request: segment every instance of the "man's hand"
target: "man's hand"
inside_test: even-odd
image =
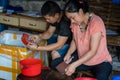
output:
[[[37,41],[39,39],[39,35],[31,35],[30,37],[29,35],[29,40],[33,42]]]
[[[27,47],[31,50],[37,50],[38,49],[38,45],[34,43],[31,43],[27,44]]]

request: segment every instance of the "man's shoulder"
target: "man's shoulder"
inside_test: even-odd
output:
[[[52,27],[56,27],[58,23],[50,23],[48,24],[52,26]]]
[[[70,21],[66,16],[62,16],[61,21],[62,22],[70,22]]]

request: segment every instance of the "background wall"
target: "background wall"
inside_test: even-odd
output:
[[[41,7],[45,1],[46,0],[10,0],[10,5],[15,6],[19,6],[23,7],[24,10],[32,10],[39,11]],[[62,1],[58,0],[60,1],[56,1],[61,8],[63,8],[65,3],[61,0]]]

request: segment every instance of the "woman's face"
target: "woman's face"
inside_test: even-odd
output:
[[[71,12],[73,13],[69,12],[66,12],[66,16],[71,20],[71,23],[73,23],[77,25],[80,25],[83,20],[83,17],[81,13],[79,12]]]

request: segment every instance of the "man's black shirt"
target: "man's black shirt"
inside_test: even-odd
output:
[[[70,44],[69,43],[71,42],[72,38],[72,34],[70,28],[70,21],[64,16],[63,16],[60,21],[61,22],[52,24],[50,23],[51,26],[56,27],[56,31],[58,35],[59,36],[63,36],[68,37],[68,39],[66,43]]]

